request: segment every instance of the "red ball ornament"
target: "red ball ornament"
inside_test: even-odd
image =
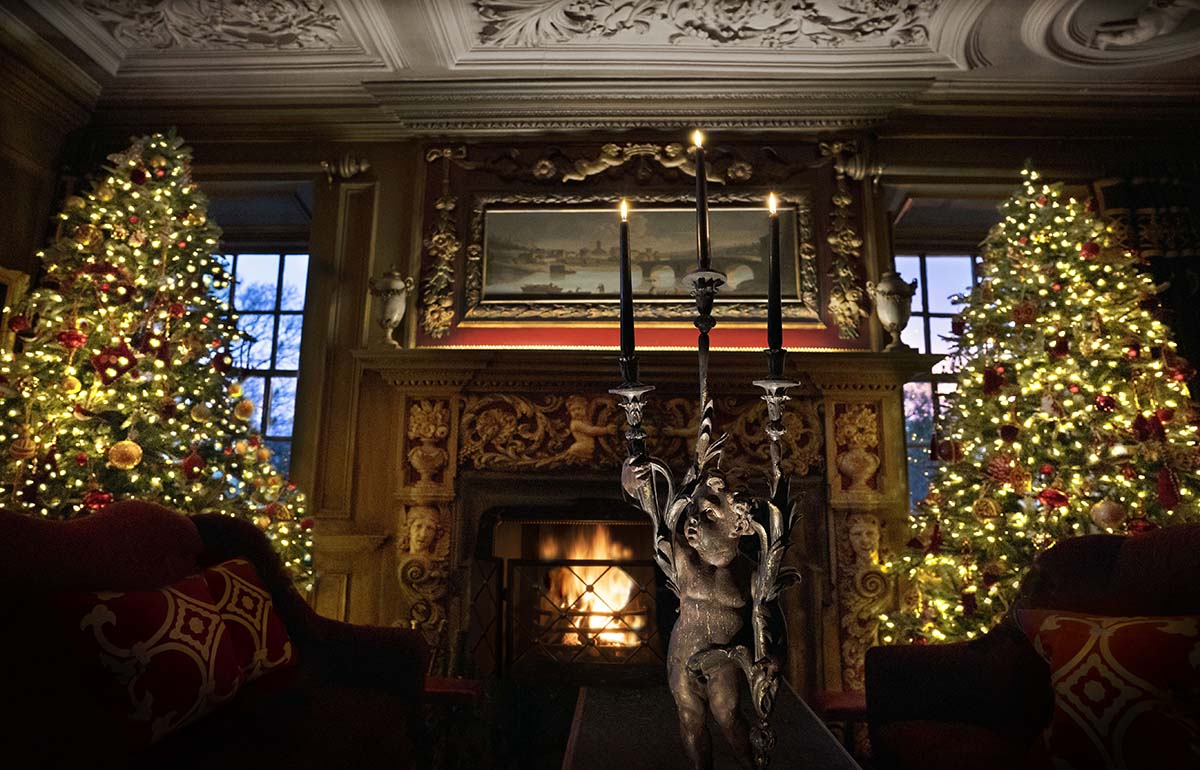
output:
[[[1017,240],[1020,245],[1026,245],[1028,242],[1028,238],[1025,236],[1020,236]]]
[[[161,178],[165,176],[165,172],[166,173],[164,169],[158,168],[160,169],[156,169],[154,173],[157,178]]]
[[[1071,383],[1068,387],[1068,391],[1073,394],[1078,394],[1080,391],[1080,386],[1076,383]]]
[[[1141,350],[1141,346],[1137,343],[1130,345],[1126,352],[1126,357],[1132,360],[1136,359],[1140,356]]]
[[[104,508],[113,502],[113,494],[100,490],[91,490],[83,495],[82,502],[84,507],[91,512],[96,512]]]
[[[206,464],[204,460],[194,448],[187,457],[185,457],[181,464],[182,469],[187,479],[194,480],[199,477]]]
[[[172,303],[169,308],[169,316],[176,319],[181,318],[185,315],[186,309],[182,303]]]
[[[937,445],[937,457],[941,460],[947,462],[958,462],[962,460],[964,455],[961,442],[953,439],[945,439]]]
[[[1039,492],[1037,498],[1042,504],[1052,508],[1064,507],[1068,505],[1069,501],[1069,496],[1064,492],[1055,488],[1049,487]]]
[[[135,215],[131,215],[128,219],[128,221],[132,224],[136,224],[140,221],[139,217]]]
[[[1052,291],[1059,292],[1062,288],[1062,283],[1056,282],[1051,285]]]
[[[313,519],[309,517],[307,517],[299,521],[299,526],[304,530],[311,530],[315,523]]]
[[[1045,206],[1048,201],[1047,197],[1044,195],[1040,195],[1036,200],[1037,206]]]
[[[1122,473],[1123,477],[1127,480],[1132,480],[1136,475],[1136,470],[1131,465],[1127,465],[1122,468]]]
[[[186,248],[187,244],[187,242],[183,240],[181,240],[177,242],[177,247],[181,249]]]
[[[1054,473],[1055,469],[1053,465],[1047,463],[1042,465],[1039,470],[1042,475],[1048,476]]]
[[[138,168],[134,168],[130,173],[130,179],[134,184],[143,185],[148,179],[146,171],[140,167]]]
[[[88,337],[86,333],[76,328],[64,330],[57,335],[57,339],[65,348],[72,349],[77,349],[86,344]]]
[[[1050,347],[1051,354],[1056,358],[1064,358],[1070,353],[1070,344],[1068,338],[1064,336],[1061,336],[1056,338]]]
[[[1100,252],[1100,248],[1099,244],[1090,241],[1081,245],[1080,250],[1081,257],[1087,260],[1093,259],[1098,256]]]
[[[1139,535],[1159,529],[1161,527],[1143,516],[1139,516],[1128,520],[1126,524],[1126,529],[1129,534],[1134,535]]]
[[[88,459],[88,454],[81,452],[75,455],[74,460],[78,466],[83,467],[87,465]]]
[[[1168,423],[1175,417],[1175,409],[1164,407],[1156,410],[1155,413],[1155,417],[1162,423]]]
[[[1095,408],[1101,412],[1109,413],[1115,410],[1117,406],[1117,402],[1115,398],[1109,395],[1102,394],[1095,397]]]
[[[962,336],[966,330],[966,321],[960,316],[956,316],[951,321],[951,333],[957,336]]]
[[[997,395],[1007,382],[1004,376],[1004,370],[1002,366],[986,368],[983,373],[983,393],[986,395]]]
[[[16,334],[20,334],[23,332],[28,330],[31,326],[29,319],[23,315],[18,315],[11,317],[8,323],[9,330]]]
[[[1013,442],[1017,440],[1020,432],[1019,426],[1012,424],[1005,424],[1000,427],[999,434],[1001,439],[1007,442]]]

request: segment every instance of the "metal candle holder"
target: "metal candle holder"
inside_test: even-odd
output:
[[[622,470],[622,487],[650,518],[654,529],[655,559],[666,576],[668,586],[681,600],[681,613],[672,634],[667,672],[680,714],[681,731],[691,764],[696,769],[711,767],[711,748],[704,719],[710,710],[736,751],[748,756],[756,768],[767,769],[776,738],[769,721],[779,682],[779,661],[769,648],[773,641],[767,627],[771,604],[799,573],[781,565],[795,514],[782,468],[782,443],[786,433],[783,417],[788,391],[799,383],[781,377],[786,351],[781,346],[767,350],[769,377],[753,383],[762,390],[768,417],[766,431],[770,444],[767,498],[754,498],[726,490],[719,466],[724,436],[713,436],[714,410],[708,387],[709,333],[716,323],[711,310],[726,276],[716,270],[699,268],[683,278],[695,301],[701,420],[693,463],[678,487],[667,464],[647,453],[642,421],[646,395],[654,388],[639,381],[636,355],[621,356],[622,385],[608,392],[620,397],[627,419],[628,456]],[[750,587],[753,650],[729,640],[741,626],[741,609],[737,609],[736,625],[729,622],[732,603],[716,607],[696,586],[703,578],[693,565],[706,561],[703,552],[722,537],[735,543],[743,536],[757,536],[760,552]],[[745,674],[757,719],[747,733],[736,708],[739,688],[731,666]],[[699,721],[695,718],[697,700],[702,704]],[[718,534],[697,534],[706,527]],[[709,560],[705,569],[719,571]],[[688,654],[677,659],[676,649]]]

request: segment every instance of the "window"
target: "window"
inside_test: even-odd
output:
[[[929,379],[907,383],[904,388],[904,401],[910,496],[912,504],[926,497],[933,468],[934,428],[949,395],[955,391],[955,372],[960,364],[951,354],[954,347],[952,320],[959,310],[951,298],[969,291],[976,279],[978,258],[972,255],[918,255],[895,256],[895,270],[907,280],[918,279],[918,286],[913,298],[912,318],[902,333],[902,340],[923,353],[941,354],[945,356],[934,368]]]
[[[289,473],[304,305],[309,255],[296,253],[238,253],[226,255],[226,266],[234,280],[229,300],[239,316],[239,327],[248,338],[234,353],[235,366],[239,367],[246,396],[256,404],[256,411],[251,420],[251,427],[262,435],[273,453],[272,460],[282,474]]]

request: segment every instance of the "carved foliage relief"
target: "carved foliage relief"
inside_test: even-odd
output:
[[[835,514],[837,571],[841,621],[842,685],[849,690],[863,690],[863,668],[866,649],[875,644],[878,636],[879,614],[887,609],[891,600],[891,578],[881,569],[882,525],[879,517],[873,513],[856,511],[845,514]]]
[[[450,432],[450,405],[448,401],[436,399],[417,399],[409,403],[407,429],[408,446],[406,455],[407,463],[413,474],[408,480],[416,488],[418,495],[440,490],[444,482],[447,465],[450,459],[447,440]]]
[[[505,394],[466,396],[460,426],[459,461],[462,466],[477,469],[545,469],[579,467],[619,467],[625,456],[623,415],[611,396],[530,397]],[[768,447],[764,430],[765,407],[755,398],[718,399],[719,429],[730,433],[726,453],[732,470],[750,473],[766,466]],[[698,410],[693,398],[672,398],[652,404],[645,414],[651,452],[672,463],[682,465],[690,455],[698,427]],[[784,471],[799,477],[821,466],[823,445],[821,428],[815,401],[794,398],[786,407],[785,419],[788,429]]]
[[[474,0],[474,6],[483,23],[478,39],[486,46],[527,48],[591,40],[605,40],[617,43],[666,44],[697,43],[713,45],[777,48],[834,48],[844,46],[898,47],[927,45],[929,38],[929,22],[943,0],[807,0],[748,0],[739,3],[726,0],[594,0],[585,4],[574,0]]]
[[[72,4],[98,21],[121,44],[129,48],[156,49],[202,49],[255,50],[329,48],[340,41],[343,19],[320,0],[73,0]]]
[[[835,444],[835,462],[839,475],[840,487],[839,491],[852,498],[869,499],[878,496],[878,474],[880,463],[879,449],[880,443],[880,418],[878,405],[873,403],[839,403],[834,405],[833,436]]]

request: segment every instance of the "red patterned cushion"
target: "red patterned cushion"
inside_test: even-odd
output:
[[[96,661],[96,680],[115,711],[125,716],[128,739],[133,746],[145,746],[204,715],[236,694],[242,680],[230,635],[217,610],[204,578],[194,574],[163,589],[120,593],[74,593],[58,595],[59,606],[73,629],[82,659]]]
[[[264,586],[252,564],[248,560],[237,558],[204,570],[204,575],[221,616],[230,630],[243,679],[248,682],[258,678],[270,671],[294,666],[297,662],[292,643],[284,624],[274,609],[271,595]]]
[[[1200,722],[1197,718],[1200,705],[1200,616],[1150,617],[1104,617],[1045,610],[1021,610],[1018,614],[1021,627],[1050,667],[1056,709],[1046,736],[1047,748],[1061,768],[1167,769],[1200,768]]]

